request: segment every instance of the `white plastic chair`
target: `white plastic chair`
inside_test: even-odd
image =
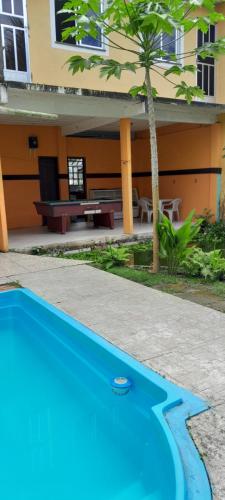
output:
[[[176,220],[179,221],[180,219],[180,217],[179,208],[182,201],[182,200],[178,198],[178,199],[171,200],[171,202],[167,204],[163,205],[163,212],[164,212],[169,215],[168,216],[171,222],[173,222],[174,218],[174,214],[176,216]]]
[[[148,198],[147,198],[144,197],[139,199],[138,204],[140,206],[141,210],[141,224],[143,221],[144,216],[146,213],[147,217],[147,222],[150,223],[153,215],[152,204],[151,200]]]

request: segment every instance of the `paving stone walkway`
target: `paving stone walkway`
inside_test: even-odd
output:
[[[76,318],[145,364],[176,383],[181,385],[208,400],[211,406],[210,410],[192,419],[188,424],[192,435],[206,464],[212,484],[215,500],[225,500],[225,315],[213,310],[143,286],[90,267],[84,263],[75,261],[10,253],[6,255],[0,254],[0,283],[17,281],[23,286],[29,288],[50,302]]]

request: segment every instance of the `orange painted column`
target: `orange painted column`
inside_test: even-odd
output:
[[[58,152],[58,157],[59,173],[62,174],[66,174],[67,172],[67,148],[66,137],[62,135],[61,128],[59,127],[57,132]],[[61,178],[60,183],[60,199],[68,199],[69,195],[68,188],[68,181],[63,179],[63,181]]]
[[[4,193],[3,181],[1,163],[1,158],[0,160],[0,251],[3,252],[7,252],[8,250],[8,232],[6,214],[5,202]]]
[[[220,163],[221,167],[221,181],[220,202],[220,215],[223,220],[225,220],[225,114],[221,114],[219,117],[219,123],[221,123],[221,152],[220,150],[221,159]]]
[[[123,210],[123,228],[125,234],[133,234],[133,217],[132,194],[132,172],[131,149],[131,123],[130,119],[126,118],[122,118],[120,121],[120,137],[121,159],[122,190]]]

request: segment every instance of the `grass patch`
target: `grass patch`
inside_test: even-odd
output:
[[[126,267],[114,267],[110,269],[111,273],[127,279],[144,285],[149,287],[153,287],[159,285],[174,284],[178,283],[179,279],[175,276],[170,275],[161,272],[157,274],[153,274],[146,270],[142,270],[134,269]]]
[[[64,258],[74,260],[80,260],[91,261],[95,262],[99,256],[100,250],[96,249],[95,250],[87,251],[83,251],[77,252],[70,254],[59,254],[58,257],[60,258]]]
[[[211,288],[213,293],[217,296],[222,298],[225,299],[225,283],[223,282],[215,282],[211,284],[210,283],[209,288]]]

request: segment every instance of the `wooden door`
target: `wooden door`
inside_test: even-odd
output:
[[[39,165],[40,187],[40,193],[41,201],[54,201],[59,200],[59,191],[58,168],[58,163],[56,157],[39,157]]]

